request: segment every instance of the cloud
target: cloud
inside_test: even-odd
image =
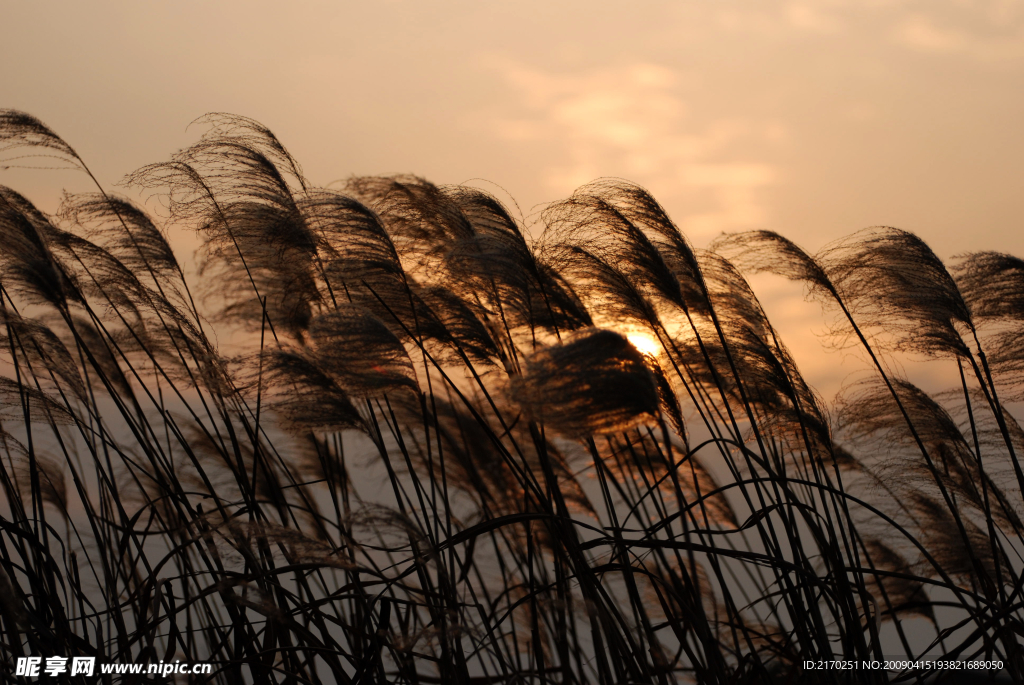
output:
[[[543,179],[551,191],[562,197],[581,185],[601,176],[620,176],[645,185],[666,204],[685,200],[695,208],[680,221],[694,231],[707,232],[750,227],[763,221],[765,213],[759,199],[760,191],[778,180],[775,166],[746,156],[739,149],[752,138],[775,140],[786,137],[780,127],[737,119],[703,121],[690,102],[682,96],[683,85],[678,73],[658,64],[642,63],[572,74],[551,73],[508,62],[500,66],[503,76],[518,92],[525,109],[516,116],[495,116],[494,130],[508,141],[542,143],[549,161]]]
[[[789,25],[796,29],[818,33],[833,34],[839,32],[842,26],[841,21],[824,10],[820,3],[802,2],[790,2],[785,5],[784,12]]]
[[[895,35],[897,41],[908,47],[931,52],[958,52],[963,50],[970,44],[970,39],[964,31],[945,29],[936,26],[931,19],[922,15],[914,15],[904,20],[901,26],[897,28]]]
[[[986,11],[978,11],[965,16],[950,11],[931,14],[911,13],[901,19],[891,35],[897,44],[920,52],[958,55],[987,64],[1003,64],[1020,63],[1024,58],[1024,19],[1019,12],[1012,12],[1000,3],[989,3]]]
[[[848,19],[850,3],[846,0],[790,0],[785,2],[740,4],[724,3],[716,6],[716,21],[721,28],[734,32],[745,33],[763,37],[776,37],[789,35],[794,32],[827,35],[838,34],[844,30],[844,21]],[[857,0],[863,5],[868,0]]]
[[[916,52],[957,56],[988,65],[1018,64],[1024,60],[1024,4],[1018,0],[784,0],[770,3],[725,3],[716,10],[716,22],[721,29],[733,33],[745,34],[755,39],[782,43],[805,34],[831,39],[842,33],[849,39],[873,41],[876,34],[896,45]]]

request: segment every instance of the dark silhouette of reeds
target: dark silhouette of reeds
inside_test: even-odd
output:
[[[97,192],[67,196],[52,217],[10,188],[0,187],[0,453],[4,511],[0,515],[0,650],[5,663],[24,655],[93,655],[106,662],[211,661],[217,683],[889,683],[884,671],[815,671],[805,661],[921,657],[999,660],[1018,682],[1024,675],[1024,525],[1021,520],[1023,431],[1006,405],[1023,398],[1024,261],[1006,255],[979,252],[947,268],[917,236],[894,228],[869,228],[811,256],[775,232],[726,235],[705,251],[694,249],[646,190],[622,181],[597,181],[543,210],[537,241],[498,199],[470,187],[439,187],[414,176],[354,178],[340,191],[314,187],[275,135],[252,120],[220,113],[202,118],[209,129],[194,145],[126,177],[126,184],[159,197],[162,218],[102,187],[73,148],[31,115],[0,112],[0,154],[7,163],[41,157],[88,173]],[[766,271],[799,281],[835,315],[834,342],[859,349],[873,369],[831,412],[804,379],[742,274]],[[959,387],[931,396],[902,377],[896,360],[905,353],[943,359],[959,371]],[[195,230],[203,241],[196,272],[182,266],[165,236],[170,228]],[[625,337],[635,332],[657,341],[657,353],[642,352]],[[923,683],[928,671],[910,669],[906,681]]]

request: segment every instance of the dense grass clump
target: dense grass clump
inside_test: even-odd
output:
[[[1013,679],[1024,678],[1024,526],[1021,519],[1023,432],[1010,409],[1024,391],[1024,261],[993,252],[968,255],[949,268],[915,235],[893,228],[868,229],[812,255],[770,231],[725,236],[706,251],[694,249],[648,192],[622,181],[597,181],[543,210],[536,241],[498,199],[471,187],[439,187],[417,177],[354,178],[340,191],[315,187],[273,133],[248,118],[217,114],[202,118],[209,130],[192,146],[128,176],[125,184],[159,198],[159,216],[106,190],[66,196],[58,213],[47,215],[15,191],[0,185],[0,479],[0,651],[6,663],[25,655],[92,655],[104,662],[209,661],[217,683],[888,683],[885,671],[813,671],[807,659],[999,659]],[[831,411],[805,382],[743,275],[766,270],[800,281],[834,315],[834,342],[860,351],[872,368]],[[92,175],[75,150],[30,114],[0,110],[0,157],[47,156]],[[905,355],[933,359],[960,379],[952,391],[930,395],[896,371]],[[166,234],[187,229],[202,238],[197,265],[181,264]]]

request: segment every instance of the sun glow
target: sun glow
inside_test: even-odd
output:
[[[660,352],[661,348],[660,344],[652,337],[643,333],[631,333],[626,336],[628,340],[637,350],[646,355],[656,356]]]

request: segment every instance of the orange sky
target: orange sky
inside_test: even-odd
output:
[[[1018,0],[833,0],[780,2],[649,0],[636,3],[494,1],[452,2],[200,2],[196,1],[6,3],[0,46],[0,105],[33,112],[74,145],[105,184],[144,164],[161,160],[199,135],[185,125],[208,110],[253,116],[274,130],[318,184],[357,174],[413,172],[443,184],[483,178],[506,189],[526,213],[598,176],[622,176],[649,187],[699,247],[723,230],[774,228],[810,248],[868,225],[887,224],[915,231],[945,258],[966,250],[996,249],[1024,255],[1024,191],[1024,3]],[[61,188],[88,188],[71,172],[0,171],[0,179],[52,209]]]

